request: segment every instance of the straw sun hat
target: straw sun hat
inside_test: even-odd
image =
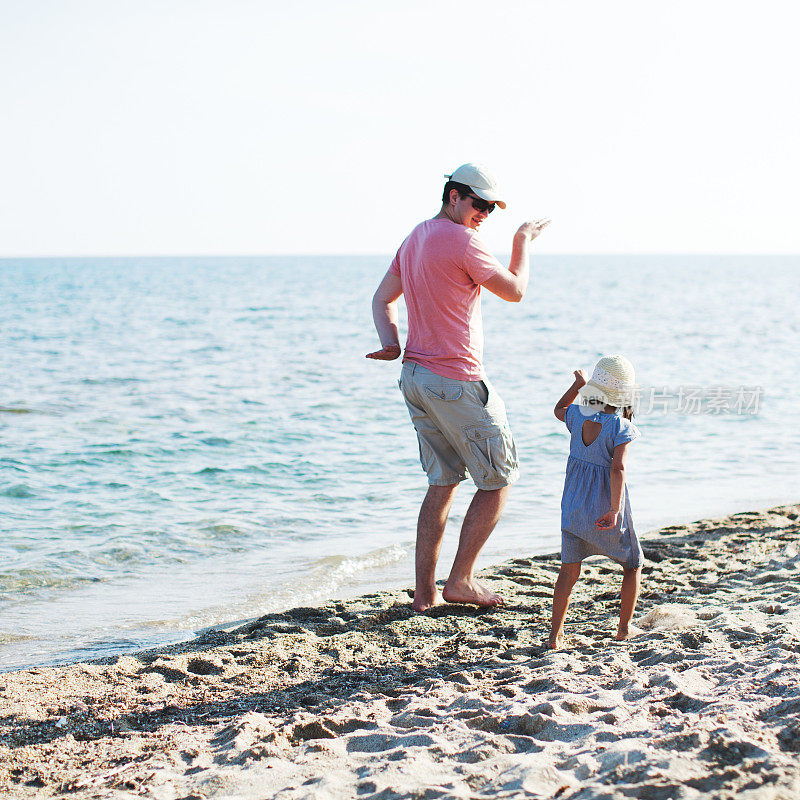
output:
[[[580,389],[579,393],[589,407],[602,407],[608,405],[619,408],[633,405],[637,388],[635,381],[635,373],[634,368],[630,361],[623,355],[616,354],[602,357],[595,367],[591,377],[585,386]]]

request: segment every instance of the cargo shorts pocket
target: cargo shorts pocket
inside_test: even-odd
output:
[[[431,475],[436,465],[436,456],[434,451],[430,444],[419,436],[418,437],[419,458],[423,470],[427,475]]]
[[[473,478],[480,482],[505,484],[508,480],[518,469],[516,450],[510,430],[489,425],[468,426],[463,429],[472,456],[471,465],[475,465],[478,475],[473,474]]]
[[[430,398],[451,402],[460,399],[463,391],[462,387],[457,384],[439,384],[434,386],[424,386],[425,393]]]

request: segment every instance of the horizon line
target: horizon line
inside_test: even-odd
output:
[[[236,253],[126,253],[74,254],[0,255],[0,261],[27,260],[66,259],[73,260],[100,259],[215,258],[223,259],[238,258],[323,257],[394,258],[394,252],[324,252],[313,252]],[[705,250],[683,251],[580,251],[534,252],[530,256],[562,256],[566,257],[587,256],[711,256],[734,257],[759,256],[782,257],[800,257],[800,252],[774,251],[751,251],[733,252]],[[500,255],[506,256],[510,254],[499,250]]]

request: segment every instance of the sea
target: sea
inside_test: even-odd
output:
[[[414,535],[418,508],[426,489],[414,433],[397,385],[401,363],[365,360],[378,345],[371,318],[371,297],[388,266],[389,256],[276,256],[262,257],[3,259],[0,269],[0,669],[9,670],[117,655],[169,643],[271,612],[413,584]],[[579,368],[589,371],[602,354],[623,353],[634,363],[641,391],[636,422],[643,436],[632,447],[628,476],[633,513],[640,535],[669,524],[800,501],[800,426],[797,421],[800,362],[800,255],[534,255],[529,292],[519,305],[483,293],[486,372],[506,404],[521,462],[521,477],[478,565],[559,549],[559,507],[569,439],[551,410]],[[445,579],[473,487],[467,479],[451,512],[437,575]]]

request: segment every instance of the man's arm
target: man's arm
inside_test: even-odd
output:
[[[399,357],[401,352],[399,337],[397,301],[402,293],[402,285],[400,277],[388,270],[372,299],[373,320],[382,346],[381,350],[366,354],[367,358],[379,360],[393,360]]]
[[[481,285],[504,300],[511,302],[519,302],[523,297],[527,288],[529,279],[529,242],[536,238],[549,223],[549,219],[525,222],[514,235],[511,259],[508,270],[495,274]]]

